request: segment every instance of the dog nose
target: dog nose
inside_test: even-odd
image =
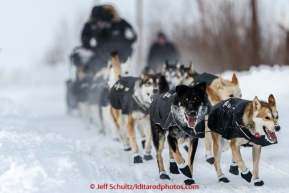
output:
[[[275,126],[275,130],[278,131],[280,131],[281,127],[279,126]]]
[[[189,114],[191,116],[196,116],[197,114],[197,112],[195,111],[190,111]]]
[[[157,94],[159,90],[156,88],[154,88],[153,91],[154,94]]]

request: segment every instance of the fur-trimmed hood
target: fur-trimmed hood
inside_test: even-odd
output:
[[[92,21],[92,17],[93,11],[96,7],[100,7],[104,9],[109,14],[112,16],[111,22],[116,23],[121,21],[121,18],[119,14],[115,8],[111,5],[105,4],[107,5],[96,6],[93,8],[88,21],[90,22]]]

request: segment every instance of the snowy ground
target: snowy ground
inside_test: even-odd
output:
[[[180,175],[171,175],[172,181],[160,181],[158,177],[158,167],[155,159],[151,161],[136,165],[132,164],[132,152],[123,152],[121,143],[112,141],[110,137],[104,137],[98,133],[97,129],[86,130],[76,114],[67,116],[64,102],[65,94],[64,76],[61,76],[61,69],[42,69],[47,72],[35,77],[44,80],[31,83],[20,83],[16,85],[6,85],[1,88],[0,97],[0,183],[0,192],[59,192],[64,193],[79,192],[96,192],[96,189],[90,189],[90,184],[133,184],[144,184],[149,185],[160,184],[183,184],[184,177]],[[205,150],[201,139],[194,166],[194,179],[198,183],[200,192],[220,192],[224,193],[235,192],[289,192],[289,169],[288,160],[289,160],[287,135],[289,135],[289,123],[286,119],[289,106],[289,89],[288,85],[289,79],[289,67],[269,67],[263,66],[258,68],[253,68],[248,72],[241,72],[237,73],[240,82],[243,98],[252,100],[256,94],[260,99],[267,100],[270,93],[274,94],[276,100],[280,118],[281,132],[277,134],[279,144],[266,147],[262,150],[260,165],[260,177],[266,184],[262,187],[256,187],[246,182],[239,176],[233,176],[228,172],[231,156],[229,151],[222,154],[222,166],[224,174],[232,181],[228,184],[218,183],[214,167],[204,161]],[[251,148],[242,148],[242,155],[248,167],[252,170]],[[165,166],[168,172],[168,147],[163,152]],[[226,78],[231,78],[233,72],[225,72],[221,75]],[[159,190],[139,190],[136,192],[159,192]],[[115,190],[108,190],[105,192],[123,192]],[[188,190],[174,190],[180,192],[188,192]],[[181,149],[186,159],[186,153]],[[153,149],[153,158],[156,153]]]

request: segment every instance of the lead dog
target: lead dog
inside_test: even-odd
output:
[[[149,109],[151,127],[152,131],[153,144],[154,144],[156,150],[157,156],[156,155],[159,171],[160,179],[171,179],[166,173],[164,168],[162,156],[161,154],[163,150],[166,134],[168,132],[167,138],[169,146],[170,164],[170,172],[176,174],[180,173],[179,172],[178,168],[188,179],[184,181],[186,185],[193,184],[195,183],[193,179],[193,163],[198,141],[198,137],[204,137],[204,132],[199,132],[199,128],[204,128],[204,124],[198,127],[198,122],[202,122],[202,118],[205,116],[205,112],[203,112],[202,108],[205,101],[205,93],[206,83],[202,83],[191,87],[184,85],[178,85],[175,89],[161,95],[156,98],[152,103]],[[178,145],[178,138],[189,138],[188,164],[186,163],[179,150]]]
[[[214,146],[214,152],[215,160],[214,164],[219,180],[219,181],[227,183],[229,182],[228,178],[223,174],[220,165],[220,158],[222,149],[222,145],[221,141],[222,137],[231,140],[230,145],[232,152],[232,163],[229,171],[233,174],[238,175],[238,166],[240,169],[242,178],[251,183],[251,178],[253,177],[255,187],[256,186],[261,186],[265,183],[259,178],[259,163],[261,151],[260,147],[277,143],[277,138],[274,131],[280,131],[280,127],[278,123],[278,112],[276,108],[276,102],[274,96],[271,94],[268,99],[268,102],[259,101],[256,96],[253,101],[249,101],[235,98],[229,99],[216,104],[219,100],[209,87],[207,91],[210,100],[214,106],[212,108],[209,114],[208,122],[208,126],[211,130]],[[240,145],[252,145],[253,165],[253,169],[252,174],[248,169],[243,160],[240,153]]]
[[[141,121],[147,125],[146,134],[144,160],[151,160],[152,158],[150,150],[151,148],[151,130],[149,124],[149,115],[147,115],[147,110],[149,106],[153,100],[158,94],[163,93],[169,90],[169,86],[164,76],[161,73],[153,75],[151,74],[142,74],[140,78],[134,77],[123,77],[118,80],[114,85],[111,90],[110,97],[111,111],[114,121],[115,125],[119,132],[121,140],[122,140],[126,150],[130,150],[129,144],[127,140],[123,131],[124,123],[126,123],[127,132],[134,157],[134,163],[143,163],[142,158],[139,154],[139,149],[137,144],[136,137],[134,129],[135,123],[139,125]]]

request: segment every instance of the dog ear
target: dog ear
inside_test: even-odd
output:
[[[236,85],[238,85],[238,80],[236,74],[234,73],[232,77],[232,78],[231,82]]]
[[[262,106],[260,102],[257,97],[256,95],[253,101],[253,110],[258,110],[259,111],[260,110]]]
[[[219,89],[223,89],[223,88],[225,84],[224,84],[221,76],[219,76],[218,81],[218,85],[217,85]]]
[[[177,87],[176,85],[175,91],[176,89],[177,96],[181,96],[185,93],[186,93],[189,87],[185,85],[178,85]]]
[[[194,73],[195,69],[194,71],[194,66],[191,60],[189,67],[190,70],[188,70],[192,73]]]
[[[180,69],[182,65],[177,61],[176,65],[177,69]]]
[[[167,66],[166,63],[164,63],[162,69],[162,73],[165,73],[165,70]]]
[[[148,75],[146,74],[141,74],[141,81],[139,82],[143,83],[148,77]]]
[[[202,83],[194,85],[193,88],[194,89],[200,92],[205,93],[206,91],[206,82],[202,82]]]
[[[166,64],[164,65],[169,66],[168,60],[166,58],[165,63]]]
[[[268,99],[268,102],[270,106],[275,107],[276,107],[276,102],[274,97],[271,93]]]

